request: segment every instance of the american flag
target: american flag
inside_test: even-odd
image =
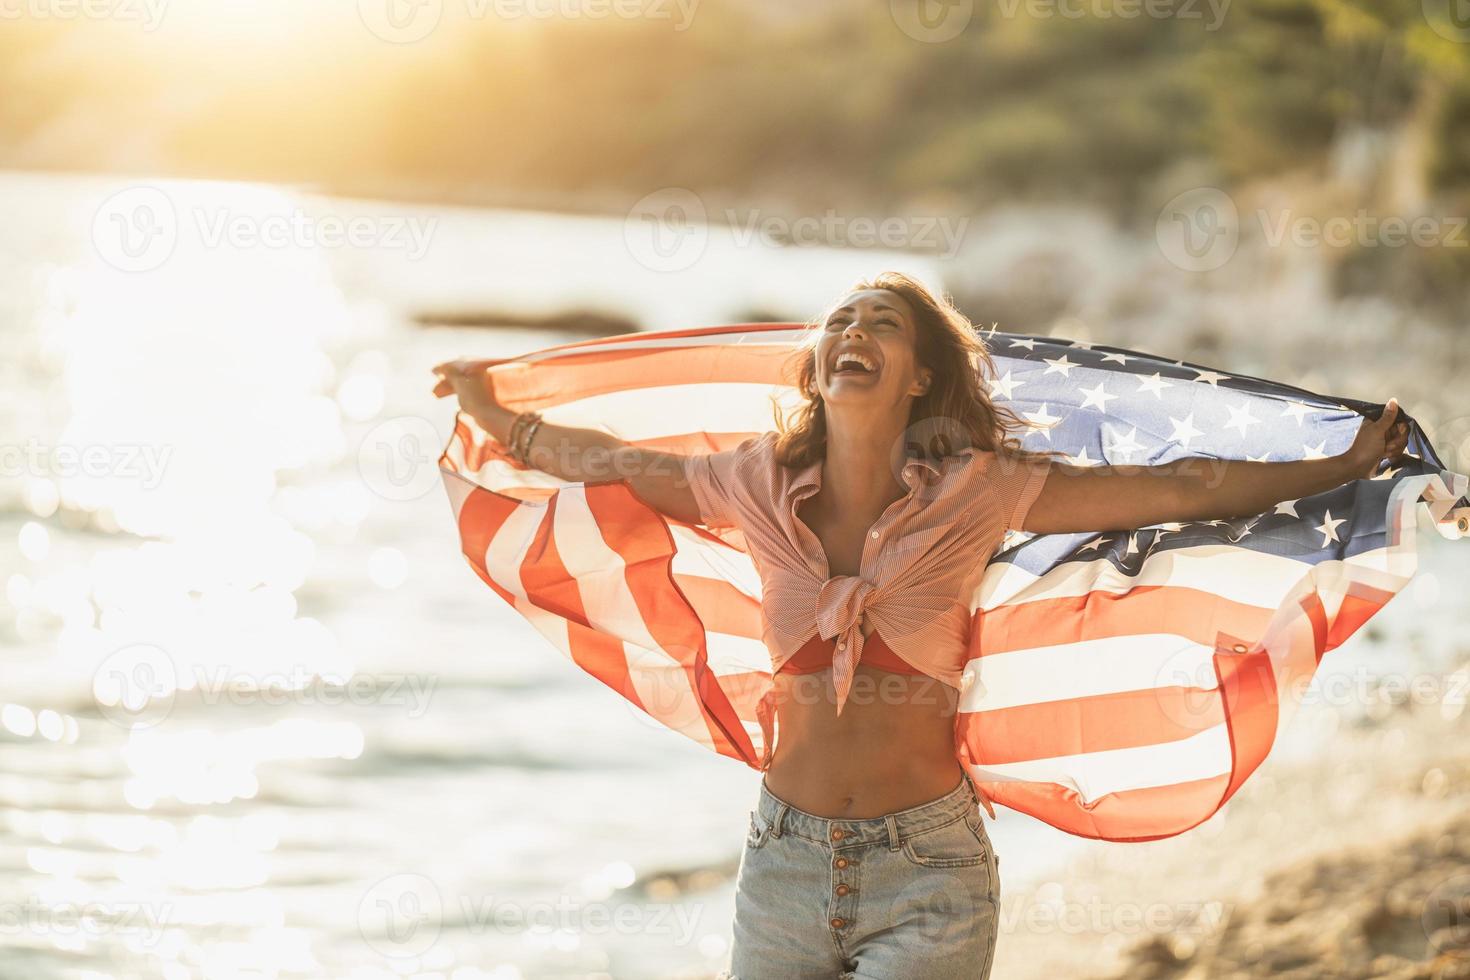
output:
[[[1446,470],[1419,426],[1407,413],[1409,462],[1245,519],[1166,524],[1127,531],[1042,535],[1013,532],[990,559],[972,600],[973,624],[956,733],[956,755],[990,799],[1079,836],[1119,841],[1156,839],[1184,832],[1214,814],[1262,762],[1322,655],[1340,645],[1408,583],[1416,568],[1415,537],[1420,520],[1452,538],[1466,531],[1467,476]],[[573,484],[511,462],[500,445],[462,411],[439,463],[466,556],[474,571],[567,658],[665,726],[757,769],[772,729],[770,656],[760,638],[760,581],[738,528],[713,531],[666,517],[638,498],[619,475]],[[1351,444],[1363,417],[1383,407],[1116,347],[991,331],[984,334],[996,364],[991,395],[1033,424],[1024,446],[1060,450],[1076,465],[1158,464],[1180,459],[1286,461],[1337,455]],[[800,399],[782,367],[805,333],[798,324],[746,324],[637,334],[572,343],[493,363],[496,398],[510,410],[540,410],[548,423],[598,428],[628,442],[682,454],[720,451],[773,427],[773,405],[790,410]]]

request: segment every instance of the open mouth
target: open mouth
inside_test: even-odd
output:
[[[831,372],[831,377],[864,376],[877,374],[879,368],[877,362],[866,355],[855,352],[842,352],[834,360]]]

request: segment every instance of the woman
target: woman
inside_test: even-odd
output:
[[[1378,421],[1365,420],[1351,449],[1338,457],[1278,463],[1235,462],[1202,476],[1186,460],[1161,466],[1079,467],[1020,450],[1015,415],[993,404],[980,378],[994,367],[977,333],[954,307],[905,275],[887,274],[859,285],[812,327],[812,342],[801,349],[798,384],[806,402],[792,423],[723,452],[685,457],[637,448],[596,430],[555,426],[507,411],[487,396],[482,367],[468,361],[441,365],[437,394],[457,394],[463,409],[514,453],[567,482],[605,473],[608,457],[643,500],[676,520],[743,531],[762,579],[763,637],[772,653],[779,736],[765,773],[737,880],[732,976],[741,980],[808,977],[984,977],[989,974],[999,923],[997,862],[978,811],[981,800],[956,755],[955,722],[969,627],[967,599],[1007,529],[1052,533],[1139,528],[1159,523],[1248,516],[1372,473],[1380,459],[1402,453],[1408,436],[1393,402]]]

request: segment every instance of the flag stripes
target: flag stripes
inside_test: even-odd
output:
[[[956,754],[990,798],[1074,834],[1113,840],[1143,840],[1179,834],[1214,814],[1262,762],[1323,654],[1346,641],[1405,586],[1416,568],[1415,534],[1422,520],[1452,538],[1470,481],[1444,468],[1418,424],[1409,417],[1411,463],[1247,519],[1073,535],[1012,535],[989,561],[972,598],[972,628],[956,727]],[[520,465],[462,412],[439,462],[466,558],[477,575],[567,658],[656,721],[722,755],[762,768],[777,738],[770,656],[761,641],[761,579],[738,529],[715,532],[658,514],[618,478],[575,485]],[[1343,451],[1370,405],[1128,350],[992,332],[992,396],[1038,426],[1025,445],[1063,450],[1075,465],[1166,462],[1178,458],[1299,460]],[[773,408],[799,404],[787,358],[808,336],[798,324],[746,324],[586,340],[492,363],[496,398],[511,410],[539,409],[550,423],[598,428],[628,442],[678,453],[718,452],[772,427]]]

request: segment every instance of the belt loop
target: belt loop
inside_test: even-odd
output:
[[[990,817],[993,822],[997,818],[989,797],[979,787],[973,776],[965,768],[964,774],[973,799]]]
[[[771,834],[774,838],[780,838],[782,835],[783,819],[788,807],[783,801],[777,805],[777,811],[772,825]]]
[[[897,825],[896,817],[892,814],[888,814],[884,818],[888,834],[889,842],[889,850],[894,851],[899,850],[901,845]]]

